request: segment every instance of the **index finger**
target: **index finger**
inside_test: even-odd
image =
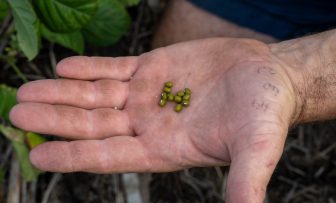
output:
[[[138,57],[134,56],[124,57],[99,57],[77,56],[72,56],[64,59],[57,64],[56,70],[58,75],[65,78],[68,78],[84,80],[114,79],[116,80],[125,81],[129,80],[131,76],[135,73],[138,65]]]

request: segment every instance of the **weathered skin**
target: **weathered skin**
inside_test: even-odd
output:
[[[280,54],[281,47],[270,46],[254,40],[218,38],[183,43],[155,50],[137,57],[104,58],[92,57],[73,57],[65,59],[58,64],[57,69],[58,74],[66,79],[33,81],[24,85],[18,91],[19,104],[11,110],[11,120],[17,126],[26,130],[59,136],[77,141],[64,141],[50,142],[40,145],[31,152],[30,157],[34,165],[43,170],[58,172],[86,171],[100,173],[129,172],[160,172],[173,171],[189,167],[222,165],[231,164],[226,201],[235,203],[248,202],[262,202],[267,184],[282,153],[288,129],[298,118],[302,110],[302,95],[297,88],[299,83],[293,79],[292,60],[286,61],[286,57]],[[176,89],[188,87],[193,91],[190,106],[179,113],[172,111],[173,103],[168,103],[164,109],[157,104],[165,81],[173,81]]]

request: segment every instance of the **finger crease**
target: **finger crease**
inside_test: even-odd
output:
[[[97,93],[98,89],[97,86],[97,82],[93,82],[93,90],[91,91],[93,91],[92,106],[94,109],[96,107],[97,99]]]
[[[91,137],[95,134],[95,129],[96,131],[94,123],[94,112],[95,114],[94,110],[87,113],[88,126],[87,124],[88,132],[88,136]]]
[[[129,95],[130,89],[130,85],[127,84],[127,88],[125,88],[125,90],[124,97],[122,98],[124,98],[121,104],[121,108],[124,109],[126,105],[127,100]]]

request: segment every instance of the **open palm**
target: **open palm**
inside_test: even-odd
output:
[[[281,63],[270,51],[267,45],[251,40],[223,39],[217,38],[183,43],[155,50],[137,57],[104,58],[100,57],[73,57],[65,59],[58,64],[57,71],[60,76],[66,79],[33,81],[19,88],[18,95],[19,104],[11,110],[11,121],[17,126],[26,130],[60,136],[74,141],[53,141],[38,146],[31,153],[31,159],[34,165],[43,170],[58,172],[84,171],[101,173],[124,172],[163,172],[198,166],[231,165],[228,183],[228,201],[233,202],[262,202],[266,186],[281,155],[288,128],[295,111],[295,94],[291,83]],[[169,103],[162,109],[158,104],[163,85],[167,81],[174,81],[173,92],[188,87],[192,90],[190,106],[184,109],[179,113],[175,113],[173,103]]]

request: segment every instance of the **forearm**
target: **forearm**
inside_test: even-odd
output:
[[[295,122],[306,122],[320,120],[324,120],[336,118],[336,29],[318,34],[270,45],[272,52],[278,57],[288,73],[288,74],[292,81],[297,97],[297,109],[294,116]]]

